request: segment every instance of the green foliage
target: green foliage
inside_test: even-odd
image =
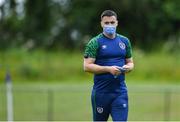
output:
[[[82,66],[82,61],[83,59],[81,54],[79,53],[74,53],[68,52],[70,53],[65,52],[63,53],[62,51],[56,52],[37,51],[31,52],[16,50],[13,50],[1,53],[2,59],[0,62],[3,68],[3,70],[1,70],[2,73],[6,71],[7,67],[11,71],[12,77],[14,81],[34,81],[34,82],[38,80],[53,81],[71,80],[75,78],[77,80],[81,80],[85,79],[83,75],[84,75],[83,69]],[[5,76],[1,74],[1,81],[3,80]]]
[[[174,19],[175,20],[179,20],[180,18],[180,13],[179,15],[180,11],[179,7],[180,1],[179,0],[175,0],[171,1],[172,0],[166,0],[164,4],[163,5],[164,10],[167,14],[169,17],[170,18]]]
[[[134,71],[130,74],[128,75],[129,79],[137,79],[142,81],[146,79],[146,81],[157,81],[176,82],[180,81],[180,78],[178,74],[180,73],[180,58],[178,54],[179,53],[170,53],[164,52],[160,50],[156,50],[159,52],[155,53],[155,52],[148,54],[143,52],[139,50],[135,50],[137,51],[134,51],[134,59],[135,67]]]
[[[0,49],[3,50],[13,47],[24,47],[28,49],[40,48],[49,49],[58,49],[64,47],[69,50],[76,48],[83,48],[84,42],[88,41],[91,37],[96,35],[102,31],[100,24],[100,13],[106,9],[112,9],[116,11],[118,15],[119,25],[118,32],[128,37],[132,42],[134,46],[147,51],[154,50],[154,48],[158,48],[162,43],[166,43],[170,38],[175,37],[172,41],[175,42],[179,41],[180,31],[179,27],[180,23],[179,6],[180,3],[179,0],[120,0],[75,0],[23,0],[19,2],[15,0],[6,0],[0,7],[0,12],[2,16],[0,18],[0,44],[1,42]]]
[[[84,82],[93,81],[93,75],[89,73],[85,73],[83,70],[83,53],[76,51],[72,52],[68,52],[61,50],[55,52],[48,51],[50,52],[40,50],[32,51],[28,51],[20,49],[10,50],[5,52],[1,52],[0,55],[1,59],[0,60],[1,67],[0,74],[0,81],[4,81],[6,72],[8,70],[10,71],[12,76],[12,80],[16,82],[26,81],[31,82],[44,81],[48,82],[51,81],[64,82],[62,81]],[[170,82],[176,82],[180,81],[180,76],[179,78],[180,70],[180,58],[178,54],[174,53],[169,53],[158,50],[158,52],[150,53],[145,53],[139,50],[134,50],[133,54],[134,56],[135,69],[131,73],[127,74],[127,81],[131,81],[134,82],[139,81]]]

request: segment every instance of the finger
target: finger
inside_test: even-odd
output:
[[[123,65],[125,66],[122,66],[122,68],[127,68],[127,65]]]
[[[118,68],[118,71],[116,72],[118,75],[122,73],[121,72]]]
[[[127,65],[124,65],[123,68],[128,69],[131,67]]]

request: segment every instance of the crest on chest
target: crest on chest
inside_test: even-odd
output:
[[[126,47],[125,44],[123,42],[119,42],[119,46],[123,51]]]

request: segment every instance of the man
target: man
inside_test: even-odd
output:
[[[94,84],[91,98],[93,113],[93,121],[107,121],[110,114],[113,121],[127,121],[128,113],[128,99],[127,88],[125,82],[125,74],[132,70],[134,66],[132,56],[132,51],[130,41],[125,37],[121,35],[116,33],[116,28],[118,24],[117,15],[114,11],[110,10],[105,10],[101,15],[101,27],[103,28],[103,32],[90,40],[85,49],[84,58],[84,70],[94,74]]]

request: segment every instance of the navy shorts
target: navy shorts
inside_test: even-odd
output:
[[[111,116],[113,121],[127,121],[128,115],[128,97],[127,93],[101,93],[93,91],[92,92],[91,98],[93,113],[93,120],[96,121],[107,121],[109,117],[110,114]]]

